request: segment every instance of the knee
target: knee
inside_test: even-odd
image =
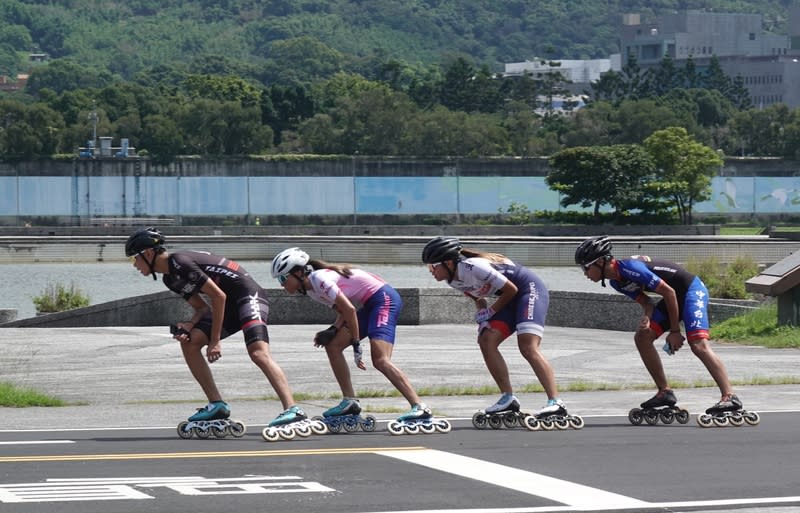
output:
[[[649,346],[654,342],[655,338],[653,331],[649,329],[637,331],[634,336],[634,340],[636,347],[640,349]]]
[[[711,347],[706,339],[700,339],[702,340],[688,342],[689,347],[694,355],[701,358],[712,353]]]
[[[257,364],[269,361],[269,353],[261,348],[254,348],[252,349],[248,348],[248,353],[250,358],[253,363]]]
[[[373,356],[372,361],[373,367],[380,372],[385,374],[392,366],[392,364],[389,358],[380,356]]]

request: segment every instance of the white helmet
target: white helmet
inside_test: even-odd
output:
[[[285,249],[273,258],[271,272],[272,277],[275,278],[288,275],[291,270],[299,266],[304,266],[309,262],[310,258],[308,254],[297,247]]]

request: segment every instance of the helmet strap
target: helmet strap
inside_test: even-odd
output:
[[[605,288],[606,287],[605,280],[605,270],[608,260],[609,259],[603,258],[603,263],[601,269],[601,286]]]

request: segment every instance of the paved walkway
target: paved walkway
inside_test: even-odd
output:
[[[0,408],[4,429],[119,426],[174,426],[206,401],[186,368],[176,342],[170,338],[167,328],[8,328],[0,330],[0,381],[28,386],[79,405],[57,408]],[[589,417],[593,415],[622,415],[655,392],[634,347],[631,332],[547,327],[542,347],[555,369],[562,396],[572,413]],[[462,325],[400,326],[393,359],[422,393],[436,414],[456,418],[470,417],[475,411],[494,402],[498,395],[431,395],[442,388],[471,390],[495,386],[483,363],[475,338],[475,327]],[[270,327],[272,353],[285,372],[301,404],[310,415],[316,415],[337,402],[338,389],[323,351],[312,347],[313,333],[325,326],[278,325]],[[223,358],[211,367],[235,417],[252,426],[267,423],[282,409],[260,371],[250,362],[239,334],[223,342]],[[758,380],[800,376],[800,351],[795,349],[772,349],[715,343],[715,349],[727,366],[732,380],[749,383]],[[402,397],[371,398],[372,392],[394,390],[385,378],[372,368],[362,371],[351,367],[356,388],[364,397],[361,405],[380,419],[392,419],[408,407]],[[746,408],[757,411],[800,410],[800,385],[739,386],[735,387]],[[712,382],[701,363],[686,347],[674,356],[662,355],[668,376],[676,386]],[[501,345],[516,388],[539,383],[517,349],[514,338]],[[678,388],[679,404],[694,413],[711,405],[720,397],[716,387]],[[523,409],[529,411],[544,406],[544,394],[520,393]],[[594,389],[599,383],[623,390],[581,392],[572,390],[582,383]]]

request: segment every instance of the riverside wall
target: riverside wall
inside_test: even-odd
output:
[[[156,293],[114,301],[73,310],[2,323],[0,327],[29,327],[33,328],[127,326],[167,326],[177,320],[191,318],[192,310],[181,297],[169,291]],[[641,306],[619,294],[585,293],[558,291],[551,291],[547,325],[567,327],[635,331],[641,316]],[[405,303],[398,323],[405,325],[472,323],[475,305],[456,290],[439,288],[433,289],[401,288],[397,290]],[[288,294],[282,289],[267,289],[270,305],[269,324],[310,324],[329,325],[336,316],[330,309],[306,297]],[[732,301],[720,302],[712,300],[710,309],[711,322],[718,322],[752,309],[759,303],[752,301]]]

